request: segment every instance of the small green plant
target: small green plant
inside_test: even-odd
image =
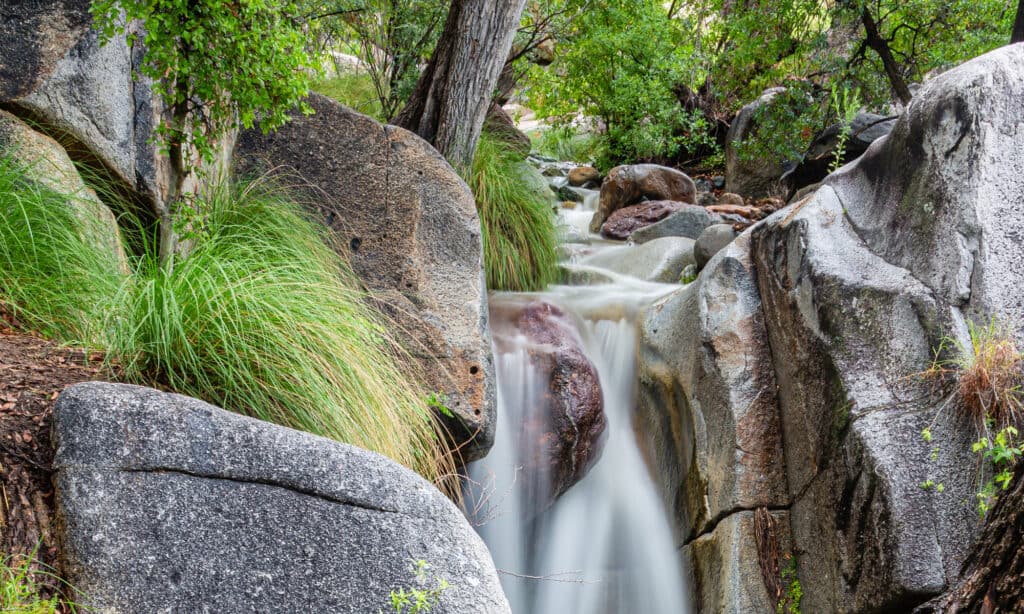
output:
[[[369,75],[363,72],[342,72],[335,76],[321,81],[313,86],[313,90],[357,111],[375,118],[379,121],[388,121],[385,117],[374,85]]]
[[[1023,358],[1010,336],[992,320],[985,327],[968,322],[970,343],[966,344],[949,337],[942,339],[931,367],[921,375],[939,385],[953,384],[954,391],[950,398],[955,398],[964,412],[977,424],[982,434],[972,445],[972,452],[980,455],[983,462],[977,497],[979,515],[984,517],[997,498],[1000,491],[1008,488],[1016,464],[1024,452],[1024,448],[1018,440],[1018,430],[1016,425],[1020,423],[1023,398],[1021,388],[1024,377],[1021,368]],[[943,485],[929,478],[919,485],[926,490],[944,491]],[[921,431],[922,440],[931,445],[934,437],[930,425]],[[936,444],[931,451],[930,458],[937,461],[939,448]]]
[[[861,106],[860,91],[856,88],[850,88],[847,84],[834,85],[830,93],[831,105],[840,122],[840,129],[837,139],[837,143],[832,162],[829,167],[829,172],[833,172],[841,166],[846,152],[846,146],[851,134],[852,124]]]
[[[415,578],[416,586],[408,588],[401,588],[393,589],[389,595],[391,603],[391,612],[398,614],[422,614],[429,613],[440,601],[442,595],[449,587],[448,582],[442,578],[437,580],[434,585],[430,586],[432,578],[428,563],[421,559],[412,561],[409,568]],[[383,610],[378,610],[378,614],[383,614]]]
[[[786,567],[781,570],[781,578],[783,583],[786,587],[785,593],[780,599],[776,607],[777,614],[800,614],[800,605],[803,594],[797,571],[796,557],[790,554],[787,557],[789,561]]]
[[[984,517],[996,500],[1000,491],[1008,488],[1013,476],[1013,469],[1024,452],[1024,448],[1017,442],[1018,430],[1011,426],[1006,426],[992,436],[986,435],[982,437],[972,445],[972,451],[982,456],[989,464],[992,470],[992,477],[983,483],[980,490],[977,494],[979,515]]]
[[[685,285],[690,284],[698,278],[698,272],[696,267],[693,263],[685,267],[681,273],[680,280],[680,284]]]
[[[454,414],[448,405],[449,401],[448,397],[444,393],[432,392],[428,395],[426,400],[428,407],[434,409],[446,417],[453,418]]]
[[[571,126],[554,126],[543,130],[539,130],[529,135],[535,152],[541,155],[563,161],[569,161],[581,163],[592,162],[601,156],[601,145],[599,137],[593,134],[579,133]]]
[[[535,192],[523,177],[523,159],[503,141],[485,131],[479,140],[471,173],[467,180],[475,197],[483,231],[484,261],[488,289],[494,290],[525,291],[540,290],[558,278],[557,240],[558,234],[555,218],[550,202]]]
[[[54,585],[63,585],[69,592],[75,592],[65,582],[47,570],[46,566],[37,560],[34,552],[26,556],[9,555],[0,558],[0,612],[11,614],[56,614],[60,612],[75,612],[79,610],[75,604],[57,595],[46,597],[45,594],[53,591]]]

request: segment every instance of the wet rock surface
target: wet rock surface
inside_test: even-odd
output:
[[[539,378],[542,390],[539,407],[529,408],[521,428],[520,445],[526,453],[523,471],[547,476],[538,483],[548,485],[546,492],[527,492],[528,507],[536,513],[545,509],[574,484],[584,477],[600,456],[606,425],[601,384],[596,368],[584,353],[582,342],[568,315],[555,305],[542,301],[534,301],[524,305],[517,314],[505,314],[502,318],[511,324],[515,332],[527,337],[529,359]],[[498,346],[502,350],[502,340],[498,336]],[[525,479],[523,483],[533,483],[532,479]]]
[[[642,200],[665,201],[675,201],[687,203],[694,203],[696,199],[696,187],[692,179],[680,171],[652,164],[640,164],[614,167],[606,176],[601,188],[599,204],[590,226],[591,232],[598,233],[609,216],[619,209],[638,203]]]
[[[642,243],[659,238],[673,236],[697,239],[706,228],[713,225],[724,221],[722,217],[708,211],[703,207],[698,205],[684,204],[674,212],[662,220],[634,231],[629,235],[629,239],[635,243]]]
[[[619,209],[610,215],[601,228],[601,235],[607,238],[621,240],[626,240],[637,230],[644,228],[664,219],[672,214],[681,210],[685,203],[661,200],[659,201],[649,201]]]

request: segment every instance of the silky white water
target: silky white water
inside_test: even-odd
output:
[[[515,614],[685,614],[691,611],[680,558],[662,499],[658,495],[649,470],[638,447],[633,424],[637,382],[638,317],[644,308],[677,287],[610,274],[611,283],[593,286],[555,286],[544,292],[526,295],[502,293],[491,296],[498,392],[497,442],[488,456],[470,467],[470,514],[490,549]],[[500,319],[515,305],[538,299],[553,303],[573,317],[587,355],[597,369],[601,383],[607,421],[606,438],[599,461],[581,481],[569,489],[548,511],[533,519],[524,509],[522,490],[536,492],[547,486],[525,482],[546,480],[545,476],[522,471],[524,448],[534,442],[517,442],[519,428],[529,413],[543,406],[540,400],[545,383],[531,365],[527,351],[528,340]],[[573,213],[568,223],[585,228],[583,216]],[[595,243],[586,249],[621,249]]]

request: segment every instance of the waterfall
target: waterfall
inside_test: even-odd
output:
[[[678,286],[646,282],[605,271],[609,283],[586,286],[554,286],[544,292],[529,294],[495,293],[491,298],[492,323],[496,338],[495,354],[498,390],[497,439],[488,457],[470,466],[470,516],[490,549],[515,614],[687,614],[690,608],[682,561],[668,516],[637,442],[633,421],[637,392],[638,317],[646,307]],[[587,357],[596,367],[601,383],[607,424],[601,456],[590,472],[541,514],[531,514],[526,493],[543,492],[545,476],[521,470],[529,442],[517,442],[521,426],[540,407],[546,381],[529,360],[529,341],[501,318],[516,305],[532,299],[554,304],[571,317]],[[622,249],[591,237],[590,251]],[[577,228],[586,226],[576,211],[567,222]]]

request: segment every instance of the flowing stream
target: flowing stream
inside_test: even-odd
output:
[[[490,549],[515,614],[687,614],[690,610],[684,572],[668,517],[638,444],[633,425],[637,380],[638,319],[646,307],[678,286],[651,283],[586,264],[594,256],[620,250],[618,257],[628,258],[631,247],[608,243],[586,232],[594,201],[591,197],[581,210],[561,212],[562,222],[570,229],[567,235],[585,243],[566,245],[567,266],[581,278],[600,281],[595,285],[554,286],[543,292],[528,294],[498,293],[491,296],[498,392],[497,440],[488,457],[470,466],[477,527]],[[567,491],[546,512],[531,518],[523,493],[545,489],[544,476],[522,470],[530,442],[518,442],[519,426],[539,407],[546,382],[529,361],[528,340],[500,319],[513,307],[535,299],[555,304],[571,317],[582,340],[585,354],[598,369],[608,427],[601,457],[585,477]]]

